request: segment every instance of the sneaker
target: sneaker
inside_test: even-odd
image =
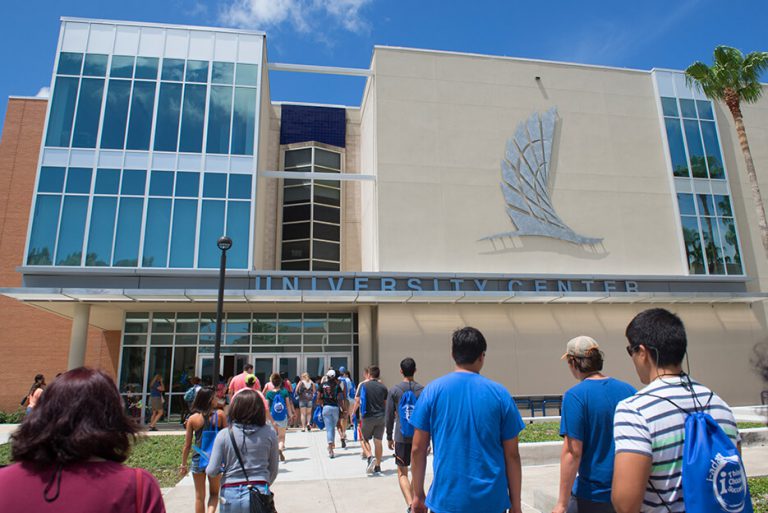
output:
[[[373,470],[374,475],[375,474],[377,474],[381,473],[381,467],[378,465],[376,465]]]
[[[366,473],[370,474],[373,472],[376,465],[375,458],[374,460],[373,456],[369,456],[367,460],[367,464]]]
[[[155,427],[151,427],[150,426],[149,431],[157,431],[159,430]]]
[[[283,452],[281,449],[279,452],[279,457],[280,461],[285,461],[285,457]]]
[[[347,447],[346,440],[347,439],[341,439],[341,446],[342,448],[346,448]]]

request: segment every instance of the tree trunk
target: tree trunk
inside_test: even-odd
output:
[[[765,209],[757,178],[755,169],[740,109],[738,105],[734,108],[729,103],[729,106],[734,118],[738,138],[746,163],[746,169],[750,184],[754,204],[758,219],[758,223],[760,230],[761,239],[766,257],[768,259],[768,222],[766,219]]]

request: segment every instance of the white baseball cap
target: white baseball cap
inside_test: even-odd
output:
[[[335,370],[331,369],[326,374],[326,376],[330,378],[334,378],[336,375],[336,374]]]
[[[599,350],[599,346],[595,340],[591,337],[582,335],[583,336],[578,336],[570,340],[567,344],[567,349],[565,354],[560,359],[565,359],[570,356],[580,358],[588,356],[589,352],[593,350]]]

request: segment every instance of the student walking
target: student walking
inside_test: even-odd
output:
[[[357,420],[357,434],[361,444],[361,456],[363,460],[367,460],[371,455],[372,453],[370,445],[362,436],[362,418],[366,411],[366,399],[362,391],[363,387],[363,384],[370,380],[369,369],[370,368],[366,367],[363,370],[363,380],[357,387],[354,399],[354,404],[352,410],[352,414]]]
[[[34,379],[34,382],[21,404],[27,404],[25,415],[29,415],[38,404],[46,385],[45,379],[43,374],[37,374]]]
[[[216,431],[227,426],[225,417],[217,408],[217,399],[215,395],[215,390],[211,387],[205,387],[198,390],[191,408],[191,414],[186,423],[186,430],[185,443],[182,453],[182,463],[180,467],[180,473],[184,475],[191,470],[195,489],[195,513],[215,513],[219,500],[220,476],[208,476],[209,492],[209,498],[207,502],[207,509],[205,500],[206,492],[206,466],[210,457],[210,447],[204,447],[202,434],[206,431]],[[192,458],[192,467],[188,467],[188,459],[190,451],[195,443]],[[208,452],[207,456],[200,453]]]
[[[163,378],[161,374],[156,374],[151,381],[149,385],[150,391],[150,403],[152,414],[149,426],[149,431],[157,431],[156,424],[164,415],[164,406],[165,402],[163,395],[165,391],[165,387],[163,382]]]
[[[325,427],[328,446],[328,453],[330,458],[334,458],[335,440],[335,436],[336,426],[339,418],[341,407],[345,403],[346,398],[338,381],[335,371],[331,369],[326,373],[326,379],[321,386],[321,401],[323,406],[322,413],[323,420]]]
[[[372,365],[368,369],[369,380],[363,383],[361,389],[361,394],[365,399],[366,403],[362,418],[363,422],[361,432],[363,440],[368,444],[373,438],[374,454],[370,455],[370,445],[368,445],[367,463],[366,472],[369,474],[373,473],[377,474],[381,472],[381,464],[383,453],[383,437],[385,429],[385,422],[386,404],[388,393],[386,386],[379,380],[380,370],[378,366]]]
[[[700,411],[710,414],[716,423],[708,430],[713,434],[720,427],[733,451],[732,462],[740,463],[736,450],[741,443],[733,413],[730,408],[720,397],[705,386],[691,379],[681,368],[687,351],[687,339],[683,323],[676,315],[664,309],[656,308],[640,312],[629,324],[625,333],[629,343],[627,350],[641,382],[647,386],[631,397],[618,404],[614,422],[614,435],[616,450],[612,495],[613,506],[618,513],[642,512],[657,513],[675,513],[690,510],[689,502],[722,489],[706,477],[711,464],[708,457],[703,468],[686,468],[683,459],[684,446],[689,442],[685,424],[690,414]],[[732,471],[724,494],[720,499],[734,511],[751,511],[751,505],[745,509],[748,496],[743,467]],[[704,473],[699,490],[682,489],[686,471],[698,471]],[[733,497],[729,491],[741,492],[741,504],[734,503],[727,504]],[[722,460],[722,468],[730,462]],[[716,508],[707,511],[725,511]]]
[[[317,387],[310,379],[308,373],[304,372],[301,376],[301,380],[296,386],[296,394],[298,398],[301,421],[301,426],[303,431],[311,431],[312,414],[317,391]]]
[[[284,451],[286,431],[290,420],[294,418],[295,414],[291,398],[291,393],[285,388],[283,379],[279,373],[272,373],[270,380],[273,389],[265,393],[269,406],[269,410],[273,425],[278,435],[279,447],[279,455],[280,461],[285,461]]]
[[[220,499],[221,505],[221,513],[247,513],[251,512],[249,485],[257,488],[262,495],[261,499],[267,510],[275,513],[274,501],[270,488],[278,474],[279,454],[277,435],[273,429],[266,424],[266,412],[261,398],[254,390],[243,390],[234,397],[229,409],[229,427],[219,432],[215,440],[210,461],[206,469],[208,476],[222,475]]]
[[[69,371],[56,378],[46,390],[34,410],[11,436],[11,458],[15,463],[0,470],[0,511],[48,513],[61,512],[96,513],[165,513],[161,489],[152,474],[145,470],[127,467],[122,463],[128,458],[140,429],[139,425],[127,416],[116,383],[103,371],[81,367]]]
[[[397,468],[399,485],[407,506],[410,507],[413,500],[412,486],[408,476],[408,470],[411,463],[411,456],[413,429],[410,421],[416,402],[424,387],[415,381],[416,363],[411,357],[403,359],[400,363],[400,371],[404,380],[389,389],[386,411],[386,430],[389,450],[394,450]]]
[[[259,390],[261,389],[261,385],[258,379],[253,373],[254,366],[247,362],[243,367],[243,372],[233,377],[229,383],[228,390],[230,399],[233,398],[238,391],[244,388],[249,388]],[[249,376],[253,376],[255,383],[249,386],[245,383]]]
[[[564,439],[560,467],[559,499],[551,513],[614,513],[610,500],[614,453],[613,432],[614,414],[617,404],[637,392],[632,386],[603,374],[603,355],[596,341],[589,336],[578,336],[569,341],[562,359],[566,360],[571,374],[579,383],[571,388],[564,394],[562,408],[560,434]]]
[[[513,513],[521,513],[521,464],[518,446],[518,435],[524,428],[524,423],[509,392],[502,386],[479,374],[485,362],[487,344],[482,334],[476,328],[467,327],[454,331],[452,338],[452,356],[456,364],[455,371],[432,382],[421,393],[410,421],[415,429],[412,445],[412,457],[413,513],[426,513],[428,509],[437,512],[466,513],[498,513],[509,510]],[[434,445],[434,478],[427,497],[423,491],[428,449],[431,439]]]

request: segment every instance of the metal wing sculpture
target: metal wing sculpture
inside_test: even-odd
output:
[[[578,244],[597,244],[603,239],[587,237],[578,234],[568,227],[555,211],[550,196],[549,184],[550,164],[557,112],[554,106],[543,114],[533,113],[528,120],[519,124],[513,137],[507,141],[505,157],[501,162],[501,188],[507,207],[507,212],[517,230],[486,237],[480,240],[489,240],[503,237],[540,236],[559,239]]]

